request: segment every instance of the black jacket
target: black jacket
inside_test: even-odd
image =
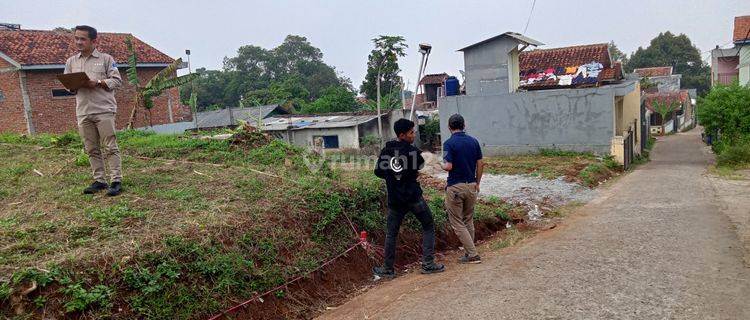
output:
[[[382,149],[374,171],[375,175],[385,180],[387,189],[388,203],[391,206],[405,205],[417,201],[422,195],[422,190],[417,180],[418,170],[422,168],[424,164],[424,159],[421,155],[421,151],[409,143],[398,140],[393,140],[387,142],[384,148]]]

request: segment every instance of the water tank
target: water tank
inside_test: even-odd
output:
[[[450,76],[446,79],[445,84],[445,88],[447,97],[448,96],[454,96],[459,94],[460,87],[459,80],[454,76]]]

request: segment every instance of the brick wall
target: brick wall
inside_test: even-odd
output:
[[[55,76],[63,70],[45,70],[43,71],[26,71],[27,87],[31,104],[33,122],[37,133],[60,133],[76,129],[75,102],[75,96],[53,97],[52,89],[64,89]],[[155,105],[149,114],[143,108],[139,108],[134,126],[138,127],[147,126],[149,122],[147,116],[151,116],[151,123],[155,125],[169,123],[168,102],[170,95],[172,99],[173,122],[192,120],[189,108],[180,104],[178,89],[169,89],[165,94],[154,99]],[[9,81],[0,81],[0,86],[4,86],[8,83],[15,84],[15,88],[8,88],[8,92],[18,92],[17,96],[7,97],[5,102],[0,103],[0,108],[17,109],[19,113],[0,114],[0,131],[26,132],[26,126],[23,114],[23,106],[17,72],[0,74],[3,80],[11,74],[14,78]],[[134,103],[134,87],[124,81],[123,86],[116,90],[115,95],[118,105],[116,124],[118,129],[126,128]],[[145,83],[158,72],[160,68],[144,68],[139,70],[139,78],[141,83]],[[121,75],[125,77],[125,69],[120,69]]]
[[[19,75],[17,71],[5,72],[0,73],[0,89],[4,97],[0,103],[0,132],[10,132],[25,133],[27,129],[24,115],[23,100],[20,88]],[[12,67],[9,63],[0,58],[0,69]]]

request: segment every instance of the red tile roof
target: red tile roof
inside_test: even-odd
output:
[[[733,42],[742,42],[750,40],[750,15],[746,16],[741,16],[735,17],[734,23],[733,38]]]
[[[0,51],[22,65],[55,65],[64,64],[69,57],[74,55],[77,51],[74,44],[73,33],[67,32],[32,30],[0,30]],[[112,55],[118,63],[126,63],[128,54],[125,42],[126,37],[133,35],[121,33],[98,33],[97,50]],[[170,63],[175,61],[170,57],[133,36],[133,44],[136,50],[139,63]]]
[[[641,77],[649,77],[664,76],[668,76],[672,75],[673,70],[671,66],[669,67],[666,66],[662,67],[658,67],[640,68],[634,69],[633,73],[635,73]]]
[[[608,81],[615,81],[623,78],[622,66],[620,62],[612,63],[608,50],[610,46],[606,43],[585,45],[547,49],[539,49],[531,51],[523,51],[519,56],[519,66],[522,71],[533,69],[545,69],[563,67],[576,67],[593,62],[597,62],[602,64],[603,68],[598,78],[599,82]],[[556,81],[547,81],[543,82],[536,82],[521,86],[527,89],[552,88],[559,87]]]
[[[421,79],[420,84],[420,85],[429,84],[443,84],[449,75],[446,73],[441,73],[439,74],[430,74],[426,75]]]
[[[538,69],[542,69],[562,67],[579,66],[595,61],[601,63],[605,68],[609,68],[611,64],[607,43],[598,44],[585,45],[547,49],[540,49],[529,51],[522,51],[519,56],[520,70],[526,70],[534,68]]]
[[[619,62],[615,62],[611,68],[604,68],[599,75],[600,81],[609,81],[618,80],[623,78],[623,71],[621,62],[617,61]]]
[[[689,94],[687,90],[681,90],[677,91],[664,92],[650,93],[645,93],[645,104],[648,109],[654,111],[653,106],[653,102],[656,101],[669,102],[673,101],[681,103],[684,103],[690,99]]]

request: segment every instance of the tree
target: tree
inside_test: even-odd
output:
[[[195,89],[198,94],[198,103],[201,109],[217,104],[224,106],[236,106],[241,97],[255,99],[266,102],[270,101],[288,103],[298,108],[319,98],[325,89],[331,86],[350,86],[350,81],[338,75],[335,68],[324,63],[321,50],[311,45],[304,36],[288,35],[282,44],[272,49],[267,49],[252,45],[246,45],[239,48],[235,57],[224,57],[223,70],[206,71],[195,83]],[[183,101],[191,95],[190,89],[185,88],[181,94]]]
[[[655,112],[661,116],[661,135],[664,135],[667,118],[673,112],[679,107],[679,102],[676,100],[669,97],[658,97],[652,102],[652,106]]]
[[[355,111],[357,107],[357,103],[354,93],[341,86],[331,86],[324,91],[322,96],[312,103],[307,105],[302,109],[302,113],[318,113],[341,112],[346,112]]]
[[[377,82],[378,74],[381,74],[381,96],[385,96],[390,95],[392,91],[400,89],[402,81],[398,73],[401,71],[398,64],[398,57],[405,57],[405,49],[409,47],[405,43],[404,37],[400,36],[390,36],[382,35],[372,40],[375,46],[368,57],[367,72],[365,79],[360,87],[360,92],[365,95],[368,99],[376,99],[377,95]]]
[[[402,102],[400,92],[394,90],[390,93],[381,97],[381,109],[386,110],[398,109],[402,107]],[[364,103],[363,108],[367,110],[373,111],[377,110],[377,104],[376,100],[371,100],[369,99]]]
[[[265,105],[276,104],[281,105],[291,110],[301,110],[307,103],[306,99],[310,94],[297,77],[291,77],[281,82],[274,82],[267,88],[250,91],[244,96],[243,105]]]
[[[135,104],[131,113],[127,127],[132,128],[134,122],[137,109],[141,107],[145,108],[149,113],[154,106],[153,99],[169,89],[181,86],[192,81],[196,78],[197,74],[191,74],[180,76],[176,76],[176,71],[182,63],[181,57],[160,71],[143,86],[141,86],[137,73],[137,56],[133,46],[131,37],[126,37],[125,42],[129,53],[127,75],[128,82],[136,88],[135,99]],[[151,124],[151,118],[149,115],[149,124]]]
[[[612,61],[618,61],[625,65],[628,63],[628,59],[627,55],[620,50],[612,40],[609,44],[609,51]]]
[[[626,65],[626,71],[631,72],[636,68],[650,67],[673,66],[673,72],[677,74],[682,74],[681,83],[683,88],[696,88],[701,95],[708,91],[710,84],[710,68],[702,59],[699,48],[698,50],[686,35],[682,34],[676,36],[668,31],[660,34],[652,40],[647,48],[639,47],[630,57]]]

